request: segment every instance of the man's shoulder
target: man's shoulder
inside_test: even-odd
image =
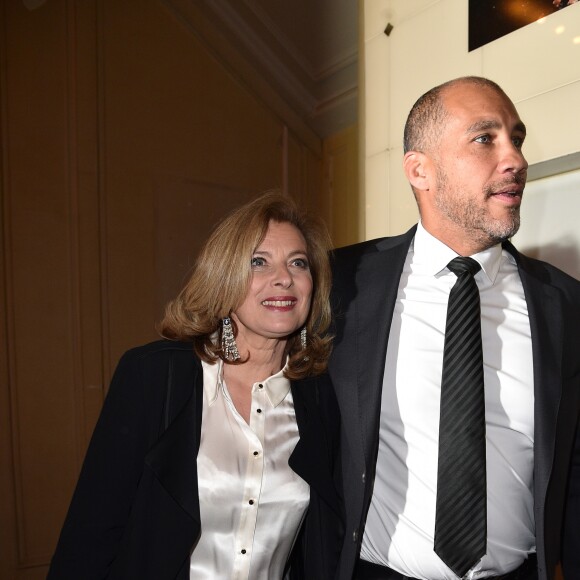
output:
[[[515,258],[519,268],[542,283],[556,287],[572,297],[576,302],[580,302],[580,280],[573,277],[554,265],[542,260],[528,256],[516,250],[510,244],[505,247]]]

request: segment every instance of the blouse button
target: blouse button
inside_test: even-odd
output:
[[[262,409],[257,409],[257,413],[262,413]]]
[[[254,451],[253,454],[254,456],[258,456],[259,454],[259,452],[258,451]]]
[[[258,386],[261,390],[263,388],[263,384],[259,384]]]
[[[246,549],[242,549],[241,552],[241,554],[246,554]]]
[[[254,500],[252,499],[250,499],[249,502],[250,505],[254,505]]]

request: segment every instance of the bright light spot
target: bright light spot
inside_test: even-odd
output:
[[[565,26],[561,25],[562,26],[558,26],[555,30],[555,33],[559,35],[563,33],[565,30]]]
[[[580,36],[576,36],[578,37],[574,37],[573,42],[575,44],[580,45]]]
[[[543,17],[539,18],[536,22],[539,24],[544,24],[546,20],[546,17]]]

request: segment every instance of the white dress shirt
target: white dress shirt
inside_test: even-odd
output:
[[[309,486],[288,467],[288,458],[294,449],[299,437],[289,380],[284,377],[282,371],[253,386],[250,420],[248,425],[235,408],[223,379],[222,361],[213,365],[203,363],[204,393],[201,442],[197,460],[201,522],[201,536],[191,556],[190,579],[225,580],[242,579],[263,580],[280,579],[309,502]]]
[[[441,376],[448,294],[458,277],[445,267],[458,254],[429,234],[420,223],[409,251],[401,278],[389,337],[382,395],[379,448],[374,489],[362,544],[361,558],[384,565],[412,577],[429,580],[456,580],[457,576],[442,562],[433,550],[436,499]],[[527,305],[514,258],[499,245],[472,256],[483,267],[475,276],[481,299],[486,421],[488,553],[466,576],[471,580],[505,573],[518,567],[530,552],[535,551],[535,533],[533,509],[533,427],[534,404],[532,348]]]

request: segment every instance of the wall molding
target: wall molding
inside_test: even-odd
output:
[[[327,63],[319,70],[313,70],[291,42],[256,4],[229,0],[204,0],[194,3],[189,0],[160,0],[204,41],[206,45],[233,74],[242,78],[250,90],[259,95],[304,140],[304,130],[296,125],[295,118],[300,119],[318,138],[323,138],[356,122],[358,110],[357,105],[358,90],[353,90],[358,82],[358,46],[346,51]]]

